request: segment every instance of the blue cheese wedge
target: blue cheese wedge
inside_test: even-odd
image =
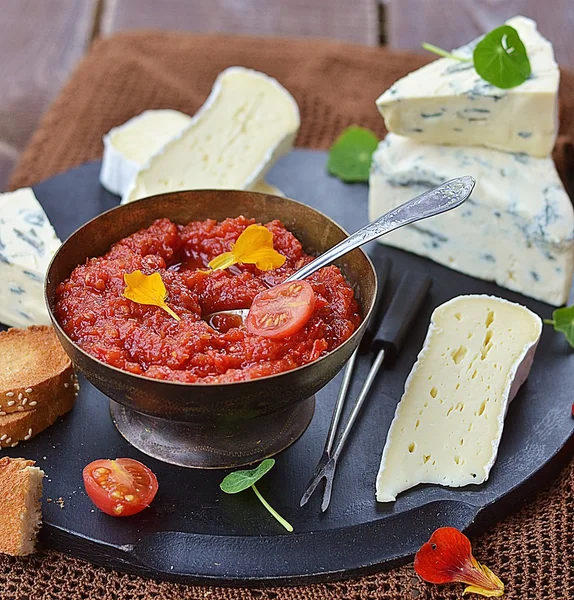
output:
[[[402,492],[421,483],[428,483],[454,487],[484,483],[487,479],[496,459],[508,406],[528,376],[542,329],[541,319],[525,307],[499,298],[479,295],[457,297],[438,307],[433,313],[424,345],[408,378],[388,434],[376,483],[376,497],[379,502],[392,502]]]
[[[23,188],[13,192],[0,194],[0,304],[0,323],[14,327],[25,327],[35,324],[49,324],[50,321],[45,304],[43,287],[45,275],[48,265],[61,243],[31,188]]]
[[[495,87],[484,80],[476,73],[473,64],[448,58],[441,58],[400,79],[379,97],[376,104],[384,118],[387,130],[425,143],[459,145],[480,145],[511,152],[520,152],[539,157],[546,157],[552,152],[558,130],[557,97],[560,76],[551,43],[539,34],[535,21],[518,15],[506,22],[517,30],[527,50],[532,69],[530,78],[519,86],[505,90]],[[471,57],[479,38],[452,52],[462,57]]]
[[[160,193],[189,189],[252,189],[259,184],[276,160],[291,149],[300,125],[299,110],[293,97],[275,80],[262,73],[240,67],[230,67],[219,75],[206,102],[185,128],[157,151],[139,171],[121,201],[125,203]]]
[[[104,151],[100,174],[100,182],[102,186],[112,193],[120,196],[124,195],[138,172],[156,152],[177,135],[191,122],[192,117],[178,111],[166,109],[158,109],[145,111],[118,127],[114,128],[103,137]],[[252,191],[282,195],[281,191],[261,180],[252,187]]]
[[[557,306],[567,302],[574,266],[574,214],[571,202],[565,191],[551,159],[532,158],[523,154],[506,153],[484,148],[422,145],[403,137],[389,133],[374,154],[370,176],[369,217],[373,219],[431,187],[462,174],[473,175],[477,182],[471,198],[459,209],[403,228],[380,238],[379,242],[416,253],[471,276],[494,281],[501,286]]]

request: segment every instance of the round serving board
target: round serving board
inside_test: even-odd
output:
[[[550,317],[551,307],[401,251],[374,244],[368,250],[375,261],[386,255],[393,260],[391,288],[395,288],[401,273],[408,269],[427,272],[433,279],[432,291],[395,368],[380,374],[338,467],[330,510],[321,515],[318,492],[304,509],[298,504],[320,456],[340,380],[341,374],[317,395],[315,417],[305,434],[277,459],[276,467],[259,483],[262,494],[294,525],[295,533],[287,534],[249,491],[233,496],[223,494],[218,486],[226,472],[191,470],[158,462],[130,447],[111,423],[108,399],[83,379],[76,408],[50,429],[6,454],[34,459],[46,471],[42,543],[98,564],[158,578],[217,584],[249,585],[327,581],[377,569],[408,560],[436,527],[448,525],[475,532],[490,525],[549,481],[574,448],[574,422],[570,417],[574,384],[574,356],[562,336],[545,327],[530,377],[510,407],[497,461],[487,484],[456,489],[424,485],[402,494],[394,504],[375,503],[374,483],[386,434],[406,378],[421,347],[433,308],[458,294],[479,293],[492,294],[523,303],[543,317]],[[297,150],[280,160],[268,178],[289,196],[318,208],[352,232],[367,221],[367,185],[345,185],[326,174],[326,153]],[[96,510],[82,488],[82,468],[93,459],[128,456],[141,460],[156,472],[160,490],[152,506],[139,515],[124,519],[112,518]],[[33,187],[62,240],[93,216],[119,203],[98,184],[100,163],[89,163]],[[350,399],[354,398],[368,370],[371,357],[361,357],[353,382]]]

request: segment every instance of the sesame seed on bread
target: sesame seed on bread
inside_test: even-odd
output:
[[[42,521],[41,504],[43,471],[35,466],[34,461],[18,458],[1,457],[0,462],[0,552],[16,556],[22,556],[34,552],[36,537]]]
[[[25,329],[14,328],[0,332],[0,418],[15,413],[34,410],[58,397],[63,396],[68,389],[74,387],[75,380],[70,360],[60,344],[53,328],[49,326],[32,326]]]
[[[73,408],[77,392],[72,385],[58,398],[53,398],[48,402],[43,403],[33,410],[14,413],[0,417],[0,448],[15,447],[20,441],[27,441],[51,425],[61,416]]]

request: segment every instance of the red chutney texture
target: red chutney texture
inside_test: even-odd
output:
[[[304,253],[299,241],[276,219],[265,226],[273,233],[274,247],[288,259],[281,268],[265,272],[252,265],[236,265],[226,270],[203,272],[210,260],[228,250],[247,226],[255,221],[239,217],[219,222],[211,220],[178,225],[167,219],[159,219],[150,226],[114,244],[105,256],[89,259],[57,287],[56,317],[66,333],[86,351],[104,362],[129,372],[159,379],[193,383],[217,383],[241,381],[283,372],[311,362],[332,350],[350,337],[360,322],[357,303],[352,290],[337,267],[331,266],[322,269],[307,279],[316,293],[316,306],[312,317],[300,331],[283,339],[275,340],[250,334],[244,327],[234,327],[225,333],[214,331],[201,316],[223,309],[249,308],[257,293],[279,283],[313,258]],[[136,304],[122,296],[125,286],[123,275],[139,269],[146,274],[160,273],[168,292],[167,303],[182,318],[178,322],[159,307]]]

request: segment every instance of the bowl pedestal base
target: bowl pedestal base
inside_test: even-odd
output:
[[[194,423],[173,421],[142,414],[110,400],[110,410],[113,422],[120,433],[129,443],[144,453],[163,462],[185,467],[206,469],[225,468],[233,468],[253,463],[278,453],[288,447],[302,435],[310,423],[314,413],[315,397],[312,397],[285,410],[268,415],[238,422],[210,423]]]

